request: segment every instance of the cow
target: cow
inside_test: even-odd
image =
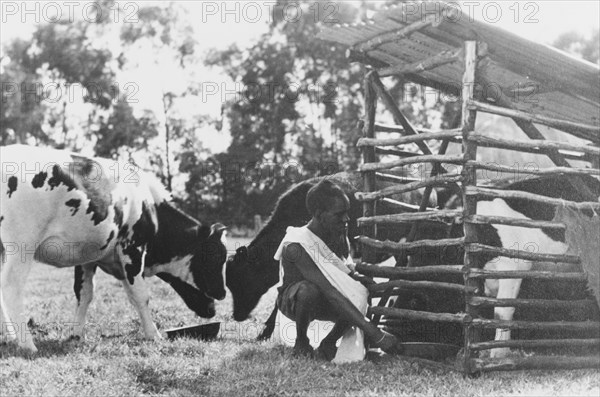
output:
[[[363,215],[362,204],[355,199],[354,193],[362,190],[363,178],[359,172],[342,172],[332,175],[309,179],[296,184],[286,191],[278,200],[270,218],[254,239],[246,246],[239,247],[233,256],[228,259],[226,266],[226,282],[233,298],[233,316],[236,321],[242,321],[246,320],[261,298],[270,288],[279,282],[279,264],[273,257],[276,250],[284,236],[288,226],[303,226],[311,219],[305,204],[307,191],[323,178],[329,178],[335,181],[349,197],[350,203],[348,234],[353,244],[353,237],[360,233],[355,220]],[[400,226],[392,228],[386,227],[380,227],[378,231],[379,238],[399,238],[407,234],[409,228]],[[275,307],[266,323],[266,327],[258,338],[263,339],[270,337],[274,324],[276,312]],[[422,198],[421,191],[410,194],[404,194],[400,197],[394,197],[405,201],[418,202]],[[381,202],[377,208],[379,214],[392,213],[397,210]],[[432,194],[428,206],[436,206],[436,196]],[[350,249],[357,249],[354,245]]]
[[[568,246],[565,240],[565,231],[558,229],[538,229],[501,225],[476,224],[474,227],[480,243],[498,247],[552,254],[563,254],[567,252]],[[512,198],[500,199],[490,199],[482,198],[477,202],[477,214],[549,221],[554,219],[556,211],[553,205]],[[549,197],[578,202],[584,201],[584,197],[576,190],[568,188],[567,177],[562,176],[550,178],[529,178],[497,187],[505,189],[545,195]],[[475,255],[475,266],[489,270],[507,271],[512,270],[547,270],[572,272],[581,271],[580,265],[556,264],[503,257],[493,254]],[[543,289],[554,299],[591,299],[591,294],[581,282],[564,282],[533,280],[526,280],[524,286],[528,298],[543,298]],[[409,251],[409,264],[412,266],[461,264],[465,253],[461,245],[447,248],[420,248]],[[439,298],[419,292],[409,293],[410,297],[395,301],[397,307],[404,307],[408,302],[421,302],[420,310],[457,312],[465,310],[460,296],[443,294]],[[521,289],[522,279],[488,279],[485,283],[485,294],[500,299],[514,299],[518,297]],[[443,225],[431,223],[421,225],[416,239],[435,239],[464,236],[462,224],[458,223]],[[599,318],[598,307],[590,301],[591,305],[586,305],[586,311],[544,313],[543,321],[552,318],[563,320],[567,317],[579,321]],[[496,319],[509,321],[513,319],[515,311],[514,307],[496,307],[493,314]],[[592,177],[581,177],[596,196],[600,196],[600,183]],[[511,330],[496,329],[495,340],[508,340],[511,336]],[[504,357],[509,352],[508,348],[491,350],[491,357]],[[594,211],[583,210],[587,215],[592,216]],[[460,277],[452,282],[462,283]],[[527,314],[531,316],[535,312],[530,309]]]
[[[130,300],[138,311],[145,338],[158,340],[161,336],[151,318],[149,307],[149,295],[144,278],[155,275],[171,285],[191,310],[203,317],[214,317],[214,299],[221,300],[226,296],[222,270],[228,254],[223,240],[224,226],[220,224],[204,225],[176,208],[166,190],[157,179],[139,171],[134,165],[57,150],[20,145],[0,147],[1,172],[0,199],[0,238],[3,244],[0,287],[0,309],[2,328],[9,338],[18,335],[17,342],[20,347],[32,353],[37,351],[26,326],[23,310],[23,288],[34,261],[58,267],[75,267],[74,291],[77,297],[74,336],[82,336],[87,310],[93,296],[93,278],[97,267],[121,280]]]

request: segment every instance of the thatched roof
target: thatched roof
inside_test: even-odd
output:
[[[378,12],[370,20],[354,25],[335,25],[323,27],[318,38],[348,45],[350,59],[358,60],[390,74],[397,68],[413,68],[417,65],[440,61],[439,66],[416,73],[403,74],[406,79],[435,88],[448,93],[459,93],[464,68],[461,53],[465,40],[478,40],[478,76],[492,85],[484,90],[475,90],[479,100],[494,103],[495,89],[500,88],[505,97],[511,99],[511,105],[514,109],[546,117],[561,119],[596,127],[600,126],[600,68],[596,65],[570,56],[554,48],[527,40],[490,24],[469,20],[469,16],[453,8],[440,7],[440,14],[424,16],[401,4]],[[600,142],[598,131],[594,129],[576,133],[581,138],[588,139],[596,143]],[[457,57],[448,63],[442,63],[449,55]]]

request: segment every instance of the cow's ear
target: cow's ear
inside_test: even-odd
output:
[[[206,240],[209,236],[211,232],[211,228],[210,227],[205,225],[202,225],[197,228],[197,236],[198,240],[202,241]]]
[[[226,238],[227,230],[226,232],[227,227],[224,225],[220,223],[216,223],[211,226],[210,231],[210,238],[216,239],[220,239],[223,243],[224,244],[226,244]]]

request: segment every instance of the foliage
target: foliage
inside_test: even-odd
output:
[[[593,63],[600,65],[600,48],[598,43],[600,42],[600,31],[596,30],[590,37],[586,37],[579,33],[573,31],[564,33],[561,35],[554,41],[553,46],[564,51]]]
[[[3,82],[2,99],[2,104],[0,112],[0,143],[4,145],[16,142],[24,142],[30,137],[42,142],[47,142],[49,138],[42,128],[45,119],[46,105],[42,100],[36,86],[37,80],[36,72],[25,68],[24,63],[30,43],[23,40],[18,39],[9,44],[5,54],[11,60],[3,69],[0,78]]]
[[[96,156],[118,159],[119,149],[126,148],[129,152],[131,158],[131,151],[138,149],[148,149],[148,141],[158,135],[157,126],[153,115],[147,113],[144,117],[134,117],[134,111],[128,102],[122,96],[114,107],[106,122],[101,115],[98,124],[98,130],[96,131],[97,141],[95,147]]]
[[[292,2],[302,8],[302,14],[292,16],[283,14],[289,1],[278,1],[274,7],[270,29],[250,49],[241,49],[234,46],[222,51],[213,51],[208,54],[205,63],[222,69],[242,88],[237,97],[224,104],[224,115],[227,120],[232,140],[227,152],[216,157],[221,166],[221,176],[223,193],[222,212],[235,223],[247,223],[253,214],[269,215],[277,196],[293,182],[323,173],[330,173],[354,167],[358,164],[359,154],[353,147],[359,133],[356,128],[356,117],[361,105],[361,82],[364,72],[360,66],[348,66],[343,48],[315,39],[320,25],[332,22],[355,22],[359,10],[346,2]],[[326,12],[332,5],[336,6],[334,15]]]
[[[50,23],[38,25],[30,42],[18,39],[9,44],[6,53],[9,61],[2,71],[2,81],[18,87],[16,94],[3,97],[1,137],[3,144],[18,142],[27,142],[29,138],[55,146],[69,146],[67,139],[67,108],[72,99],[72,86],[84,87],[82,101],[100,109],[110,109],[113,94],[114,71],[110,67],[112,56],[109,50],[94,43],[93,36],[102,34],[108,19],[102,19],[93,24],[82,20],[66,22]],[[109,15],[108,9],[114,2],[103,0],[96,5],[105,10],[98,15]],[[60,118],[62,126],[57,135],[52,133]]]

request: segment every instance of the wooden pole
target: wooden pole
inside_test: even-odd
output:
[[[358,201],[372,201],[380,198],[410,191],[429,186],[443,186],[452,183],[458,182],[462,180],[462,175],[458,174],[451,174],[449,175],[439,176],[423,179],[422,181],[409,183],[399,186],[391,186],[383,189],[368,193],[359,192],[355,193],[355,196]]]
[[[400,29],[394,29],[390,31],[386,31],[365,41],[355,44],[353,49],[359,52],[366,52],[374,50],[380,46],[389,42],[400,40],[409,36],[413,33],[429,26],[436,26],[441,23],[441,19],[436,15],[429,15],[425,19],[419,20]]]
[[[446,64],[456,62],[459,58],[460,54],[453,51],[445,50],[436,55],[429,58],[423,59],[411,64],[401,64],[395,65],[385,68],[379,70],[379,75],[383,77],[395,75],[400,75],[412,73],[420,73],[424,71],[430,70]]]
[[[477,144],[469,139],[470,134],[475,130],[476,111],[468,107],[469,101],[473,100],[474,94],[475,76],[477,65],[477,42],[468,40],[464,44],[464,72],[462,82],[462,123],[463,145],[463,155],[465,161],[476,161]],[[469,320],[479,315],[479,309],[468,304],[469,293],[465,293],[465,311],[468,315],[464,324],[464,351],[463,370],[465,374],[471,372],[470,361],[473,355],[471,344],[479,341],[480,333],[473,329]],[[464,165],[462,174],[463,196],[463,218],[468,218],[476,214],[477,206],[477,197],[468,196],[464,193],[467,186],[476,186],[476,168]],[[467,223],[463,223],[465,244],[478,242],[477,230],[474,225]],[[465,249],[464,260],[464,265],[467,269],[477,267],[477,261],[473,254]],[[465,287],[483,291],[483,281],[465,277]]]
[[[575,209],[583,209],[600,210],[600,203],[594,201],[590,202],[577,202],[555,198],[545,196],[516,190],[501,190],[497,189],[468,186],[465,190],[465,195],[468,197],[473,197],[508,198],[521,199],[557,206],[562,206]]]
[[[407,279],[414,280],[422,278],[428,279],[432,276],[440,276],[459,275],[463,274],[462,266],[458,265],[442,265],[415,267],[394,267],[374,265],[360,263],[356,265],[356,270],[362,274],[373,277],[377,277],[391,279]]]
[[[384,170],[411,164],[416,164],[429,162],[430,163],[446,163],[461,164],[463,163],[463,159],[462,155],[424,155],[406,158],[393,161],[376,163],[362,164],[359,168],[360,171],[377,171]]]
[[[600,358],[597,356],[577,357],[551,356],[536,356],[520,358],[490,359],[473,359],[471,364],[474,371],[479,371],[483,372],[504,370],[506,371],[534,369],[538,370],[543,369],[570,369],[593,368],[600,368]]]
[[[364,146],[395,146],[403,144],[421,142],[426,140],[451,138],[461,135],[461,129],[453,129],[449,130],[436,132],[419,133],[418,135],[410,135],[393,139],[372,139],[362,138],[357,142],[357,146],[361,147]]]
[[[543,228],[565,230],[567,226],[563,223],[554,221],[543,221],[520,218],[514,218],[499,216],[494,216],[474,215],[463,221],[476,224],[498,224],[530,228]]]
[[[383,84],[375,72],[369,73],[370,80],[374,88],[378,95],[382,100],[386,107],[392,114],[396,122],[402,125],[405,132],[409,135],[418,135],[415,129],[399,109],[391,95],[386,90]],[[423,142],[416,142],[423,154],[431,155],[432,153],[427,144]]]
[[[561,263],[579,264],[581,261],[580,257],[576,255],[562,254],[548,254],[532,252],[525,250],[513,249],[509,249],[501,247],[496,247],[478,243],[465,243],[465,253],[482,253],[495,254],[511,258],[515,258],[533,261],[537,261]],[[532,246],[532,248],[537,248],[537,246]]]
[[[592,339],[549,339],[527,340],[502,340],[476,343],[471,346],[475,350],[483,350],[507,347],[514,348],[525,348],[548,347],[573,347],[580,346],[593,347],[600,346],[600,339],[590,338]]]
[[[463,323],[466,314],[437,313],[434,313],[404,309],[384,307],[377,306],[369,308],[369,312],[385,316],[391,318],[406,318],[416,320],[445,321]]]
[[[519,279],[529,278],[533,279],[556,280],[587,281],[587,274],[578,272],[569,272],[561,273],[563,272],[540,271],[501,271],[478,269],[470,269],[467,273],[467,277],[471,278],[490,279],[514,278]]]
[[[377,97],[371,81],[373,72],[371,72],[366,75],[363,83],[365,99],[365,114],[366,122],[363,129],[363,138],[375,138],[374,128],[377,103]],[[363,173],[365,191],[372,192],[376,190],[376,179],[374,171],[368,171]],[[363,147],[363,163],[367,164],[376,162],[376,155],[373,147]],[[375,261],[375,252],[373,248],[365,245],[362,252],[364,261],[372,263]],[[363,202],[363,216],[370,217],[375,215],[375,202]],[[366,235],[376,237],[376,226],[367,226],[362,230]]]
[[[469,139],[476,141],[479,144],[487,144],[488,147],[494,147],[512,150],[518,150],[523,149],[527,150],[534,149],[559,150],[567,150],[571,151],[582,152],[596,157],[600,156],[600,148],[589,145],[579,145],[571,144],[566,142],[552,141],[540,139],[532,139],[528,141],[518,140],[511,140],[491,137],[480,134],[472,134]]]
[[[448,290],[458,292],[464,292],[465,288],[463,285],[450,283],[431,281],[396,280],[394,280],[389,282],[372,284],[367,287],[370,292],[380,291],[384,291],[390,288],[399,288],[403,290],[408,289],[416,289],[420,290],[425,289],[431,289],[439,291]]]
[[[357,219],[358,225],[367,224],[384,223],[388,224],[403,223],[412,223],[416,221],[427,220],[437,220],[441,221],[456,218],[461,218],[463,211],[461,210],[437,210],[428,212],[406,213],[374,216],[369,218],[363,217]]]
[[[513,109],[496,106],[473,100],[469,100],[468,103],[469,108],[475,110],[479,110],[498,115],[509,117],[527,122],[541,124],[553,128],[562,130],[583,139],[590,140],[596,144],[600,144],[600,127],[567,121],[529,113]]]
[[[442,248],[450,246],[459,246],[464,242],[464,238],[461,237],[457,238],[440,239],[430,240],[420,240],[415,242],[403,243],[388,241],[381,241],[364,236],[360,236],[356,239],[363,244],[384,250],[387,252],[395,253],[410,249],[426,247],[431,248]]]

